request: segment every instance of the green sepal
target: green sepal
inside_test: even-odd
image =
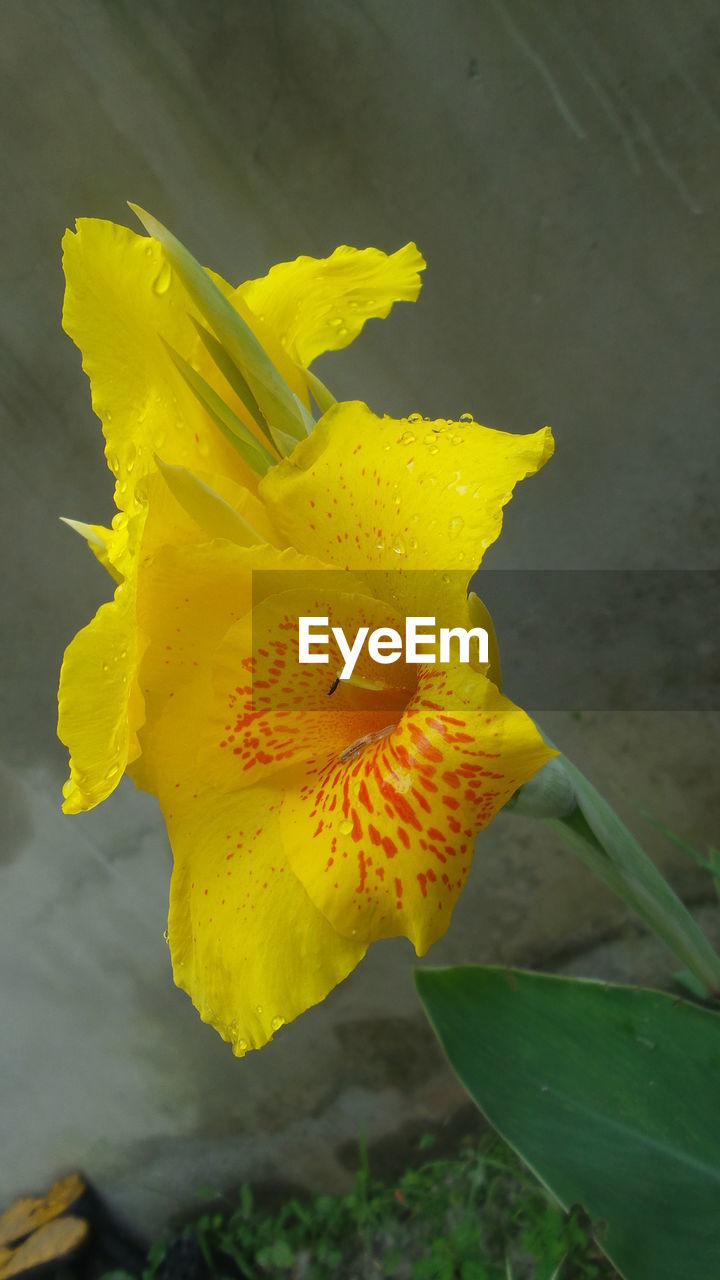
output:
[[[192,392],[225,436],[257,474],[264,475],[278,462],[254,436],[246,425],[193,367],[163,339],[162,340],[170,357]]]
[[[309,388],[322,414],[326,412],[337,403],[336,399],[322,381],[312,372],[308,369],[302,369],[302,373],[306,377]]]
[[[314,423],[311,415],[281,376],[246,322],[213,281],[208,273],[166,227],[138,206],[130,202],[130,206],[149,234],[160,242],[169,261],[177,272],[189,294],[232,360],[242,371],[265,418],[298,442],[311,433]]]
[[[180,465],[166,463],[156,453],[155,461],[172,494],[190,517],[214,535],[245,546],[260,544],[263,540],[247,521],[220,495],[190,470]]]
[[[297,440],[267,422],[248,383],[219,340],[195,318],[191,317],[194,326],[203,345],[219,370],[233,389],[248,412],[269,441],[283,456],[287,456],[295,447]]]

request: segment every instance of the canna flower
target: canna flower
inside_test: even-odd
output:
[[[65,241],[65,327],[81,348],[116,485],[113,527],[75,524],[118,583],[114,596],[67,648],[61,676],[59,734],[72,753],[64,809],[75,813],[104,799],[125,771],[159,798],[174,855],[168,931],[175,980],[239,1055],[268,1041],[277,1028],[320,1000],[354,968],[373,939],[405,934],[421,955],[446,928],[472,862],[474,836],[553,754],[527,716],[500,693],[496,652],[488,665],[394,665],[380,684],[363,657],[353,681],[328,695],[328,667],[297,668],[297,617],[308,608],[308,574],[316,612],[329,615],[350,633],[365,622],[401,629],[404,615],[429,613],[457,624],[488,619],[478,599],[459,591],[501,529],[503,509],[517,481],[539,469],[553,451],[548,428],[525,437],[489,430],[468,417],[458,422],[380,418],[361,402],[335,403],[307,368],[319,353],[347,345],[371,316],[385,316],[395,300],[416,298],[423,261],[412,244],[394,255],[341,248],[327,260],[297,259],[238,289],[196,270],[165,230],[149,220],[155,239],[110,224],[84,220]],[[214,311],[218,291],[261,346],[248,367],[238,368],[226,312]],[[316,424],[310,418],[311,395],[324,411]]]

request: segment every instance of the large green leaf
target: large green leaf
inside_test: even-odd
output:
[[[469,966],[450,969],[421,969],[416,972],[417,987],[432,1024],[460,1080],[493,1125],[566,1207],[580,1203],[591,1217],[600,1245],[627,1280],[716,1280],[720,1275],[720,1015],[659,992],[492,967]]]

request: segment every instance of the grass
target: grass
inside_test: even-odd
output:
[[[415,1162],[392,1184],[374,1178],[363,1153],[352,1191],[344,1195],[320,1195],[305,1203],[293,1198],[272,1211],[259,1208],[248,1185],[230,1198],[203,1191],[205,1210],[150,1249],[141,1280],[198,1280],[202,1277],[286,1280],[365,1280],[393,1277],[397,1280],[599,1280],[617,1276],[593,1243],[582,1213],[564,1214],[503,1143],[490,1133],[478,1142],[465,1143],[453,1158],[433,1158],[433,1138],[422,1139]],[[127,1280],[127,1272],[107,1273],[103,1280]]]

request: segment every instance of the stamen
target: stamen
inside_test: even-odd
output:
[[[365,746],[382,739],[394,731],[397,725],[391,724],[381,730],[372,732],[360,738],[340,753],[339,761],[344,762],[359,754]]]

